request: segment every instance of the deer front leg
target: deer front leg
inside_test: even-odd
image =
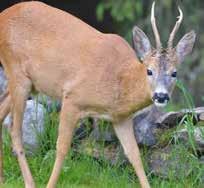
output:
[[[70,103],[68,99],[64,98],[64,99],[62,103],[62,107],[60,115],[60,122],[58,132],[58,136],[56,148],[56,157],[53,169],[48,183],[47,188],[53,188],[56,186],[58,178],[60,174],[61,169],[63,164],[63,162],[71,144],[72,137],[74,128],[75,128],[79,118],[79,113],[77,108]]]
[[[11,82],[11,83],[13,87],[11,87],[11,91],[12,109],[13,123],[11,129],[11,136],[13,147],[13,149],[17,156],[18,161],[24,181],[25,185],[26,188],[34,188],[35,186],[29,167],[26,159],[22,141],[22,125],[24,110],[29,93],[30,92],[31,84],[29,80],[24,80],[22,79],[19,85],[14,85],[16,84]]]
[[[134,135],[133,128],[132,120],[127,120],[122,123],[115,125],[114,124],[114,129],[118,138],[119,139],[121,144],[123,147],[125,153],[131,164],[132,164],[139,179],[140,184],[142,188],[150,188],[150,186],[146,177],[142,162],[140,155],[139,149]]]

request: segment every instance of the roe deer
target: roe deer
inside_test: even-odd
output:
[[[166,105],[169,99],[176,80],[176,67],[183,61],[185,56],[191,52],[195,39],[195,34],[193,31],[185,35],[179,42],[177,46],[173,49],[173,40],[182,20],[183,16],[182,12],[179,7],[180,16],[170,36],[168,43],[168,48],[164,49],[161,44],[159,34],[156,25],[154,14],[154,8],[155,4],[152,5],[151,20],[154,33],[156,40],[156,48],[152,48],[148,38],[136,25],[133,30],[133,38],[135,51],[131,48],[127,42],[119,36],[114,34],[103,34],[75,17],[65,12],[49,6],[40,2],[28,2],[20,3],[7,9],[0,14],[0,60],[3,66],[8,79],[8,91],[1,97],[0,112],[0,120],[2,120],[11,109],[13,120],[11,131],[12,144],[18,160],[24,180],[26,188],[34,188],[35,184],[28,166],[22,144],[21,131],[23,114],[26,101],[31,91],[34,90],[62,100],[62,104],[56,149],[56,157],[52,173],[48,183],[47,188],[55,188],[65,156],[70,146],[73,131],[79,119],[88,116],[93,116],[104,117],[110,120],[129,160],[132,164],[143,188],[149,188],[150,186],[144,171],[138,147],[133,132],[132,119],[133,113],[149,105],[153,102],[157,105],[161,106]],[[0,150],[0,173],[1,181],[3,180],[2,169],[2,155]],[[143,63],[139,61],[135,54],[141,59]]]

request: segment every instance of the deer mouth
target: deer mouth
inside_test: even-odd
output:
[[[159,107],[163,107],[167,105],[169,100],[170,100],[170,98],[168,94],[169,93],[163,92],[155,92],[152,98],[153,101],[155,105]]]
[[[161,103],[158,99],[154,99],[156,100],[153,100],[154,104],[158,107],[164,107],[168,104],[168,100],[166,100],[162,102]]]

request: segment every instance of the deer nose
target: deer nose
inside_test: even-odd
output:
[[[154,102],[155,100],[159,102],[159,103],[163,103],[167,101],[168,103],[169,99],[169,95],[166,93],[155,93],[153,97]]]

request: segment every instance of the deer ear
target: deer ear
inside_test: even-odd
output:
[[[184,35],[180,41],[178,43],[176,47],[176,52],[180,62],[183,62],[186,55],[190,54],[193,48],[195,42],[196,36],[195,32],[193,31],[190,32]]]
[[[142,61],[146,55],[150,52],[151,52],[151,46],[150,42],[148,38],[142,30],[136,26],[135,26],[132,31],[133,46],[135,50],[138,57],[138,59],[139,57]]]

